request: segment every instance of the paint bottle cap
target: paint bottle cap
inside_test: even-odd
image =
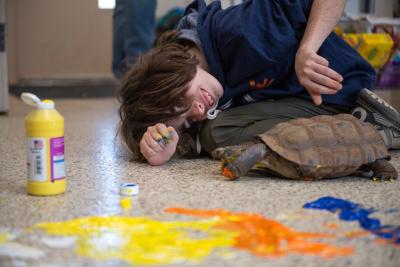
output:
[[[26,93],[26,92],[21,94],[21,98],[23,101],[23,102],[27,104],[38,108],[39,109],[54,109],[55,107],[54,101],[47,99],[43,100],[43,101],[35,95],[30,93]]]
[[[134,183],[122,183],[120,186],[120,194],[122,195],[129,196],[138,195],[139,193],[139,185]]]

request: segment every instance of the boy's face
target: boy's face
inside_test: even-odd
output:
[[[207,111],[211,109],[218,101],[222,97],[223,93],[223,88],[217,79],[207,72],[200,67],[197,67],[196,75],[190,83],[189,88],[184,97],[187,104],[191,105],[190,109],[179,117],[171,120],[166,123],[168,124],[176,129],[181,129],[183,125],[187,126],[194,122],[199,122],[207,119]]]

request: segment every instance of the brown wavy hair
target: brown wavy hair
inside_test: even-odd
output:
[[[159,122],[163,123],[180,115],[188,111],[190,107],[184,100],[184,95],[189,88],[189,84],[196,74],[196,67],[199,61],[187,51],[195,44],[187,43],[183,43],[178,39],[179,33],[175,31],[165,33],[160,37],[155,46],[151,51],[143,55],[139,56],[136,62],[128,73],[124,78],[118,91],[118,99],[120,103],[119,114],[120,118],[119,133],[123,141],[132,153],[135,160],[145,161],[140,151],[140,141],[147,128]],[[195,154],[195,139],[196,131],[193,129],[188,130],[182,129],[179,134],[180,138],[177,149],[177,153],[187,157],[189,157]]]

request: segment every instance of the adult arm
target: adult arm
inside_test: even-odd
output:
[[[305,32],[296,55],[295,66],[295,70],[300,83],[310,94],[315,104],[320,105],[322,102],[321,94],[336,94],[342,87],[341,83],[344,79],[341,75],[329,67],[329,62],[324,58],[318,55],[317,52],[324,41],[332,31],[342,14],[346,1],[344,0],[314,0],[310,12]]]

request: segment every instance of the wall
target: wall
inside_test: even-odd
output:
[[[171,8],[177,6],[185,7],[186,6],[193,1],[191,0],[158,0],[157,5],[157,10],[156,14],[158,18],[159,17],[163,15]]]
[[[8,80],[7,59],[6,53],[5,49],[4,36],[5,14],[5,0],[0,0],[0,115],[8,110],[8,95],[9,91],[8,84]]]
[[[372,13],[377,16],[381,16],[392,17],[393,15],[393,10],[395,5],[395,1],[398,1],[396,0],[375,0],[372,5],[371,7],[372,9]],[[363,6],[365,5],[365,1],[361,0],[347,0],[346,4],[345,11],[348,14],[358,14],[365,11]]]
[[[7,48],[9,67],[9,77],[10,83],[15,83],[21,80],[41,79],[80,78],[103,78],[112,77],[110,68],[112,45],[112,10],[98,10],[97,5],[97,0],[6,0],[7,28]],[[172,6],[179,5],[184,6],[190,0],[159,0],[157,14],[161,15]]]

